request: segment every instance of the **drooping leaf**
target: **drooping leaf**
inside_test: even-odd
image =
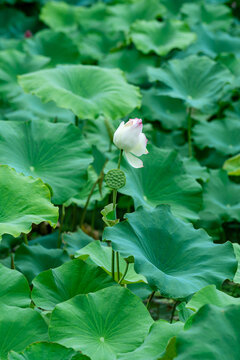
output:
[[[44,121],[14,122],[6,121],[1,121],[0,146],[0,162],[13,167],[19,172],[35,177],[39,177],[46,183],[50,185],[53,191],[53,195],[52,199],[55,204],[61,204],[67,200],[73,195],[76,194],[81,187],[81,182],[86,168],[92,160],[90,153],[91,150],[81,136],[81,131],[72,124],[55,124]]]
[[[5,304],[11,306],[25,307],[29,307],[31,299],[30,298],[30,289],[26,279],[22,274],[15,270],[9,269],[1,264],[0,265],[0,281],[1,285],[0,290],[0,304]]]
[[[121,118],[129,113],[135,108],[140,106],[140,94],[138,88],[128,84],[125,79],[121,71],[117,69],[108,69],[95,66],[79,65],[65,65],[52,69],[39,71],[19,77],[19,82],[25,91],[39,96],[43,102],[54,101],[59,107],[72,110],[80,119],[95,119],[102,115],[111,119]]]
[[[228,175],[235,176],[239,176],[240,174],[240,154],[239,154],[235,156],[226,160],[223,166],[223,169],[227,171]]]
[[[198,109],[202,111],[211,111],[217,101],[221,95],[225,84],[231,80],[231,74],[228,69],[206,57],[194,55],[183,59],[178,59],[170,60],[166,65],[159,69],[153,68],[149,68],[150,81],[159,81],[166,86],[161,89],[161,94],[184,100],[187,106]]]
[[[240,349],[240,339],[239,330],[240,312],[239,305],[232,305],[222,308],[211,305],[204,305],[193,318],[191,328],[179,334],[176,339],[176,349],[177,353],[176,360],[194,359],[215,360],[222,360],[237,359]]]
[[[86,260],[90,263],[96,264],[102,268],[110,275],[112,272],[111,266],[112,258],[112,248],[108,246],[101,245],[100,241],[94,241],[94,242],[75,252],[75,256],[81,259]],[[130,284],[133,283],[146,282],[145,276],[138,274],[134,271],[134,267],[131,262],[129,265],[128,271],[122,283]],[[120,277],[122,276],[126,268],[126,262],[120,255],[119,259]],[[115,280],[118,281],[117,276],[117,270],[115,267]]]
[[[213,285],[208,285],[196,293],[187,304],[187,308],[188,308],[194,311],[198,311],[201,307],[207,304],[214,305],[219,307],[223,307],[225,306],[234,304],[239,305],[240,303],[240,299],[232,297],[221,291],[217,290],[215,286]]]
[[[50,269],[39,274],[33,281],[33,285],[32,298],[35,304],[39,307],[46,310],[52,310],[56,305],[72,298],[77,295],[95,292],[104,288],[115,284],[110,276],[105,273],[101,268],[94,265],[90,265],[79,259],[75,259],[66,263],[55,269]]]
[[[66,252],[60,249],[48,249],[40,245],[27,246],[23,243],[16,251],[14,260],[17,269],[21,271],[26,277],[31,284],[33,279],[40,273],[51,268],[52,269],[61,265],[65,262],[69,261],[69,257]]]
[[[78,351],[82,351],[83,354],[90,356],[92,360],[108,360],[115,359],[117,354],[131,351],[141,344],[147,334],[150,327],[153,321],[147,310],[139,298],[134,295],[127,289],[120,287],[111,287],[86,295],[79,295],[70,300],[56,306],[52,314],[49,329],[50,339],[54,341]]]
[[[130,35],[133,42],[138,50],[146,54],[150,52],[154,52],[158,55],[163,56],[168,54],[172,50],[176,48],[179,49],[184,49],[186,48],[195,41],[196,37],[194,33],[190,31],[189,27],[184,23],[180,21],[176,20],[171,20],[166,22],[148,21],[139,21],[135,22],[132,26]]]
[[[151,146],[147,146],[149,153],[143,157],[144,168],[138,169],[134,169],[124,160],[121,165],[126,175],[126,184],[119,192],[130,196],[134,199],[135,208],[142,206],[151,209],[161,204],[170,204],[174,215],[187,219],[191,219],[198,218],[197,212],[201,209],[201,186],[190,175],[186,174],[185,169],[176,152],[172,150],[164,150]]]
[[[204,185],[203,190],[203,206],[204,212],[212,214],[222,222],[226,222],[235,220],[240,221],[240,185],[233,182],[229,179],[226,171],[220,169],[218,170],[210,170],[210,178],[208,182]]]
[[[36,341],[48,341],[48,332],[47,326],[45,322],[39,313],[29,308],[25,309],[19,308],[14,306],[0,305],[0,331],[1,335],[0,340],[0,354],[1,360],[6,360],[8,359],[7,355],[10,350],[19,351],[24,350],[26,346]]]
[[[220,153],[224,155],[234,155],[240,151],[240,125],[239,121],[231,118],[226,118],[224,119],[219,119],[209,122],[199,122],[193,129],[193,135],[194,141],[198,148],[203,149],[207,147],[210,148],[214,148]]]
[[[30,232],[32,223],[38,224],[43,221],[47,221],[51,226],[56,226],[58,218],[58,209],[51,204],[50,199],[50,193],[49,189],[40,179],[36,179],[19,174],[13,169],[4,165],[0,165],[0,187],[1,191],[0,214],[0,239],[2,234],[10,234],[15,237],[19,236],[21,232],[26,233]]]
[[[230,278],[232,279],[236,270],[236,262],[231,242],[220,245],[215,245],[205,231],[201,230],[195,230],[192,225],[177,218],[172,215],[168,206],[163,205],[151,210],[146,211],[142,207],[133,213],[126,215],[127,221],[118,224],[110,228],[105,228],[103,238],[111,241],[114,250],[119,252],[125,258],[132,256],[134,257],[134,267],[137,273],[143,274],[152,288],[159,291],[164,296],[172,298],[183,298],[192,294],[206,285],[210,284],[214,284],[219,287],[225,279]]]
[[[178,334],[183,328],[183,323],[179,322],[174,324],[170,324],[163,320],[159,320],[152,325],[150,329],[149,333],[142,344],[136,349],[132,352],[118,356],[118,360],[138,360],[156,359],[160,356],[163,356],[166,348],[170,339]]]

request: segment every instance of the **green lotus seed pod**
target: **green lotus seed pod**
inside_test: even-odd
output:
[[[123,187],[126,183],[126,179],[125,174],[122,170],[118,169],[113,169],[109,171],[108,172],[105,177],[105,180],[108,186],[112,189],[117,190]]]

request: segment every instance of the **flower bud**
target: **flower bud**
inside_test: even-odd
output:
[[[127,159],[130,165],[134,167],[134,168],[138,168],[143,167],[143,162],[137,157],[148,153],[146,147],[147,143],[147,139],[145,135],[142,131],[143,126],[142,123],[142,119],[135,119],[130,119],[127,123],[121,122],[117,130],[115,131],[113,139],[114,144],[120,149],[124,150]]]

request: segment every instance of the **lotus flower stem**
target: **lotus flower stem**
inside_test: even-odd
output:
[[[120,286],[125,277],[128,271],[129,265],[128,261],[127,263],[126,261],[126,267],[124,272],[121,278],[118,282],[119,285],[120,283]]]
[[[11,269],[15,269],[14,257],[12,253],[11,256]]]
[[[99,176],[97,179],[92,186],[92,187],[89,194],[83,210],[83,211],[80,222],[80,226],[82,229],[84,222],[87,210],[91,197],[93,194],[95,188],[99,181]]]
[[[61,216],[59,228],[58,239],[57,247],[60,248],[61,248],[62,242],[62,230],[65,214],[65,207],[63,204],[62,207]]]
[[[115,252],[112,248],[112,261],[111,265],[112,277],[114,281],[115,279]]]
[[[150,307],[150,305],[155,293],[155,291],[153,291],[150,295],[147,301],[147,302],[146,306],[148,310]]]
[[[119,258],[119,254],[120,253],[116,252],[116,256],[117,274],[117,280],[119,283],[120,279],[120,267]],[[117,194],[117,190],[113,190],[113,209],[115,213],[115,218],[117,218],[116,209]],[[112,254],[112,274],[114,280],[114,264],[115,252],[113,249]],[[123,152],[122,148],[120,151],[118,162],[118,167],[116,168],[120,169],[120,168]]]
[[[79,119],[77,115],[75,117],[75,126],[78,127],[79,127]]]
[[[175,302],[173,306],[171,314],[170,323],[174,322],[173,321],[174,315],[175,314],[176,308],[179,303],[180,302],[176,301]]]
[[[28,245],[28,241],[27,234],[24,233],[23,236],[24,242],[27,246]]]

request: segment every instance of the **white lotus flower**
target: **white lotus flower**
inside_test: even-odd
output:
[[[144,154],[148,154],[146,147],[148,141],[145,135],[142,131],[143,126],[142,123],[142,119],[130,119],[125,125],[124,120],[118,127],[114,134],[113,141],[116,146],[120,149],[124,150],[127,159],[130,165],[135,168],[139,168],[143,167],[143,163],[138,157]]]

